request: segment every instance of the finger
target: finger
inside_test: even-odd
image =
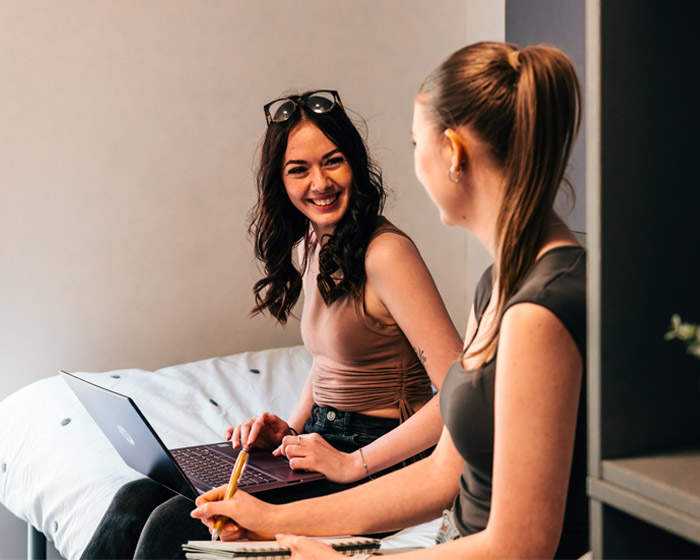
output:
[[[318,558],[343,557],[333,551],[331,547],[317,541],[314,541],[306,537],[294,535],[281,534],[276,536],[276,540],[279,545],[284,546],[290,549],[292,553],[291,558]]]
[[[305,451],[296,441],[296,436],[295,441],[286,446],[285,451],[285,456],[289,459],[294,457],[298,457],[303,456]]]
[[[265,425],[265,419],[266,413],[264,413],[258,417],[252,425],[249,433],[246,440],[241,440],[246,442],[246,446],[249,447],[253,445],[261,431]]]
[[[250,440],[250,435],[251,425],[254,423],[253,418],[245,423],[240,425],[239,444],[242,445],[247,444]]]
[[[222,502],[218,501],[213,502],[206,502],[198,506],[190,512],[190,516],[201,520],[206,524],[210,526],[214,519],[218,515],[225,515],[225,506],[222,507]]]
[[[220,535],[220,539],[223,541],[228,541],[237,540],[241,539],[244,535],[244,530],[239,526],[233,522],[227,522],[221,530]]]
[[[282,440],[281,447],[281,451],[285,456],[289,458],[289,450],[290,446],[294,445],[298,445],[300,441],[300,436],[284,436]]]
[[[200,507],[198,507],[190,512],[190,517],[195,519],[199,519],[205,526],[207,526],[210,532],[212,531],[214,525],[215,519],[214,517],[208,517],[204,514],[204,510]]]
[[[305,470],[311,472],[318,472],[318,469],[316,469],[313,462],[309,458],[305,457],[294,457],[289,460],[289,465],[292,470]]]
[[[288,443],[287,436],[284,436],[282,439],[280,444],[278,448],[281,454],[285,456],[286,456],[286,448]]]
[[[285,454],[288,458],[308,455],[310,449],[309,444],[314,445],[312,441],[301,435],[293,435],[289,436],[285,436],[284,441],[286,440],[287,444],[285,447]]]
[[[227,485],[223,485],[208,491],[201,495],[196,498],[195,503],[198,506],[208,502],[214,502],[219,501],[223,499],[226,491]]]
[[[240,445],[240,439],[241,425],[237,425],[233,430],[232,439],[233,448],[235,449],[239,447]]]
[[[298,544],[301,537],[297,535],[289,534],[277,534],[275,537],[276,542],[281,546],[289,548],[293,551],[296,549]]]
[[[226,441],[230,440],[234,432],[234,428],[233,427],[229,427],[224,433],[223,436]]]

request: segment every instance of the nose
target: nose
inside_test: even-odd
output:
[[[311,189],[317,192],[322,193],[332,187],[332,185],[329,177],[320,166],[313,166],[310,177],[311,181]]]

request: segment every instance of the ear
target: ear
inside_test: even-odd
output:
[[[451,128],[447,128],[443,133],[447,142],[447,147],[450,160],[450,168],[456,170],[461,169],[466,162],[468,157],[467,148],[465,142],[455,130]]]

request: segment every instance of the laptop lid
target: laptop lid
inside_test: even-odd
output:
[[[179,494],[192,499],[214,487],[207,476],[196,477],[188,476],[151,426],[136,404],[130,397],[92,383],[82,378],[61,370],[61,375],[127,465]],[[286,459],[261,450],[252,450],[247,469],[258,478],[263,474],[265,482],[241,482],[240,487],[251,493],[255,493],[326,479],[322,474],[292,470]],[[233,449],[229,441],[171,450],[175,452],[193,449],[200,449],[226,458],[232,468],[239,451]]]

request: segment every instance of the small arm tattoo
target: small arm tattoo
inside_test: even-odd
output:
[[[424,366],[427,360],[423,350],[415,346],[414,350],[420,362],[421,362]]]

